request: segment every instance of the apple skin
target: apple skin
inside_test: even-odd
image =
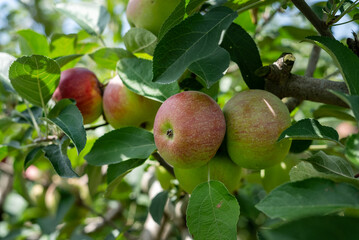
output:
[[[214,180],[221,181],[225,185],[229,192],[233,193],[235,191],[240,188],[241,182],[241,172],[242,168],[234,163],[226,154],[217,154],[205,165],[198,168],[184,169],[178,168],[174,168],[175,175],[181,187],[188,193],[192,193],[192,192],[198,184],[208,181],[208,175],[210,176],[210,180]],[[209,167],[209,173],[207,172]]]
[[[90,123],[96,120],[102,113],[102,85],[97,78],[95,74],[91,71],[85,68],[73,68],[62,71],[58,87],[56,89],[53,95],[53,99],[56,101],[66,98],[74,99],[76,101],[76,105],[79,109],[82,114],[84,124]]]
[[[119,76],[116,76],[110,80],[108,84],[105,88],[103,96],[103,108],[105,117],[111,126],[115,128],[119,128],[131,126],[144,128],[149,130],[152,129],[155,116],[161,104],[161,103],[144,97],[133,92],[126,87],[123,83]]]
[[[180,0],[130,0],[127,6],[126,13],[127,18],[131,26],[145,29],[152,32],[153,34],[158,35],[160,29],[167,18],[168,18],[175,8],[180,2]]]
[[[164,160],[174,167],[183,168],[195,168],[205,165],[216,153],[224,138],[226,127],[224,116],[218,104],[209,96],[201,92],[193,91],[185,91],[172,96],[165,101],[160,108],[157,113],[154,124],[154,135],[155,143],[160,154]]]
[[[227,129],[226,138],[227,150],[231,159],[237,164],[242,167],[252,169],[264,169],[275,165],[283,160],[290,150],[291,140],[285,140],[277,142],[278,138],[283,131],[291,125],[291,121],[289,112],[285,104],[277,97],[271,93],[263,90],[248,90],[239,93],[230,99],[224,106],[223,111],[226,119]]]

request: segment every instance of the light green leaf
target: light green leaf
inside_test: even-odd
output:
[[[141,28],[132,28],[124,35],[123,40],[127,50],[133,53],[147,53],[152,56],[157,43],[157,37],[151,32],[145,29]]]
[[[58,64],[61,68],[67,64],[78,58],[83,56],[83,54],[75,54],[66,56],[59,57],[54,59]]]
[[[131,53],[121,48],[102,48],[88,55],[101,67],[102,67],[113,70],[116,69],[116,65],[119,60],[125,58],[129,58],[134,57]]]
[[[44,35],[38,33],[30,29],[25,29],[27,30],[21,30],[17,32],[21,37],[20,40],[20,48],[22,55],[42,55],[46,56],[49,55],[49,45],[47,39]]]
[[[16,59],[16,58],[9,54],[8,53],[0,52],[0,82],[4,87],[7,92],[15,92],[10,82],[9,75],[9,69],[11,65]]]
[[[334,94],[340,98],[349,105],[352,110],[356,119],[358,124],[359,124],[359,94],[355,95],[350,95],[339,92],[331,91]]]
[[[301,181],[286,183],[276,188],[272,191],[260,202],[256,206],[259,210],[263,212],[271,218],[291,219],[319,215],[325,215],[343,210],[347,208],[354,208],[359,209],[359,189],[347,183],[337,183],[327,179],[313,178],[312,178]]]
[[[77,35],[75,34],[67,34],[69,35],[63,34],[55,34],[51,37],[50,50],[50,57],[53,58],[66,56],[76,54]]]
[[[359,59],[350,49],[346,47],[340,42],[331,38],[322,36],[311,36],[306,39],[312,40],[327,52],[331,56],[341,72],[346,83],[348,87],[350,94],[355,95],[359,95],[359,81],[357,80],[359,75]]]
[[[125,58],[118,61],[117,70],[118,74],[125,85],[132,91],[138,94],[154,100],[162,102],[171,96],[179,92],[180,90],[177,82],[172,83],[167,85],[152,82],[152,62],[148,60],[135,58]]]
[[[156,148],[154,140],[153,134],[143,129],[132,127],[127,127],[125,128],[117,129],[107,133],[98,139],[89,153],[85,157],[88,163],[95,165],[102,165],[118,163],[127,160],[136,158],[141,159],[147,159],[152,153]]]
[[[212,8],[206,15],[196,14],[188,18],[177,25],[167,32],[157,45],[154,55],[153,64],[153,82],[168,83],[176,81],[191,64],[211,54],[217,48],[221,38],[222,32],[227,29],[232,22],[236,18],[237,13],[225,7]]]
[[[347,121],[351,121],[355,122],[356,121],[349,109],[347,108],[331,105],[324,105],[326,104],[319,106],[313,113],[313,117],[316,119],[328,117],[334,117],[338,119]]]
[[[357,167],[359,167],[359,134],[353,134],[348,138],[346,142],[345,153],[346,158]]]
[[[123,161],[119,163],[115,164],[112,164],[108,166],[107,175],[107,183],[109,184],[113,181],[120,177],[122,179],[125,174],[126,174],[133,169],[143,164],[146,160],[147,159],[128,159],[130,160]]]
[[[161,225],[162,215],[163,217],[164,210],[168,197],[168,193],[167,191],[163,191],[159,193],[152,199],[149,209],[149,211],[151,215],[155,222]]]
[[[51,98],[58,84],[60,77],[60,69],[58,64],[53,60],[44,56],[38,55],[33,55],[31,56],[26,56],[19,58],[14,62],[12,64],[9,71],[9,77],[11,81],[12,85],[19,95],[33,104],[44,108],[46,104]]]
[[[101,35],[110,19],[110,16],[105,7],[92,2],[93,3],[82,2],[80,3],[73,2],[69,3],[60,3],[56,4],[56,9],[60,12],[72,19],[84,29],[88,34],[95,36],[99,36]]]
[[[238,203],[235,197],[231,195],[223,184],[217,181],[210,181],[201,184],[196,187],[192,193],[187,208],[187,225],[191,234],[195,237],[196,240],[216,240],[220,239],[233,240],[237,240],[237,224],[240,212]]]

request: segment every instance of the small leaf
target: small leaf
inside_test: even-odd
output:
[[[334,117],[341,120],[350,121],[355,121],[355,119],[350,112],[351,111],[347,108],[331,105],[322,105],[313,112],[313,117],[316,119],[328,117]]]
[[[303,140],[326,140],[333,141],[339,144],[339,138],[338,134],[335,129],[326,126],[322,126],[317,120],[313,119],[304,119],[299,121],[290,127],[283,131],[277,141],[280,141],[284,139]]]
[[[25,29],[27,30],[21,30],[17,32],[21,37],[20,40],[20,47],[22,55],[42,55],[46,56],[49,55],[49,45],[47,39],[44,35],[38,33],[30,29]]]
[[[328,37],[318,36],[311,36],[306,38],[313,41],[326,51],[333,59],[337,65],[342,74],[345,81],[348,87],[349,91],[352,95],[359,95],[359,81],[356,80],[359,74],[359,68],[356,66],[359,66],[359,59],[350,49],[346,47],[340,42],[336,40],[332,39]]]
[[[17,59],[11,66],[9,72],[9,77],[11,81],[12,85],[19,95],[33,104],[44,108],[46,104],[51,98],[59,82],[60,76],[60,69],[58,64],[53,60],[44,56],[36,55],[31,56],[25,56]]]
[[[101,67],[102,67],[113,70],[116,69],[116,65],[119,60],[125,58],[129,58],[134,57],[131,53],[121,48],[102,48],[98,50],[97,50],[93,53],[89,54],[90,57]]]
[[[213,53],[208,56],[193,63],[189,66],[189,70],[197,75],[204,80],[205,84],[204,84],[208,89],[214,84],[222,78],[229,65],[230,61],[230,56],[228,52],[219,46]]]
[[[9,54],[2,52],[0,52],[0,82],[4,87],[4,89],[8,92],[15,92],[10,82],[9,75],[9,69],[11,65],[16,59],[16,58]]]
[[[221,46],[228,51],[232,60],[237,64],[240,69],[243,78],[249,88],[254,89],[264,89],[264,78],[258,76],[254,73],[258,68],[262,67],[262,62],[256,45],[254,41],[251,37],[243,28],[236,24],[232,23],[226,32]]]
[[[89,153],[85,157],[86,161],[93,165],[102,165],[118,163],[125,160],[137,158],[142,159],[147,159],[152,153],[156,148],[154,140],[153,134],[143,129],[132,127],[127,127],[125,128],[117,129],[105,134],[96,141],[93,147]]]
[[[132,28],[124,35],[123,40],[127,50],[133,53],[146,53],[152,56],[157,43],[157,37],[151,32],[145,29],[141,28]]]
[[[359,234],[359,228],[357,227],[359,223],[359,218],[355,217],[329,216],[312,216],[314,217],[304,218],[289,222],[286,222],[278,227],[271,229],[264,229],[260,232],[264,240],[312,240],[316,239],[335,240],[339,240],[356,239]]]
[[[261,211],[262,211],[271,218],[291,219],[309,216],[320,215],[326,215],[335,212],[341,211],[347,208],[354,208],[359,209],[359,189],[347,183],[336,183],[327,179],[311,178],[302,181],[292,182],[281,185],[272,191],[259,203],[255,206]]]
[[[45,157],[50,161],[58,175],[62,177],[67,178],[79,177],[76,172],[72,169],[71,163],[66,154],[67,149],[69,141],[65,139],[67,138],[65,137],[63,141],[61,141],[61,145],[56,144],[52,144],[47,146],[42,149],[45,154]]]
[[[118,61],[117,68],[118,74],[125,85],[132,91],[138,94],[154,100],[162,102],[171,96],[179,92],[180,90],[177,82],[172,83],[167,85],[152,82],[152,62],[148,60],[135,58],[125,58]]]
[[[353,134],[347,139],[345,149],[345,155],[347,159],[357,167],[359,167],[359,134]]]
[[[128,159],[130,160],[123,161],[119,163],[115,164],[112,164],[108,166],[107,175],[107,183],[109,184],[117,178],[120,177],[122,178],[123,176],[133,169],[143,164],[146,160],[147,159]]]
[[[152,199],[149,209],[149,211],[154,221],[160,225],[161,225],[161,221],[163,216],[164,210],[168,197],[168,193],[167,191],[163,191],[159,193]]]
[[[348,95],[340,92],[330,91],[349,105],[352,110],[356,119],[358,124],[359,124],[359,94],[355,95]]]
[[[73,54],[71,55],[58,57],[54,59],[58,64],[61,68],[67,64],[78,58],[83,56],[83,54]]]
[[[48,116],[48,120],[57,125],[71,140],[74,144],[79,154],[86,145],[86,132],[83,123],[83,118],[81,113],[74,103],[68,99],[60,100],[50,112]]]
[[[99,36],[101,35],[110,19],[110,16],[105,7],[94,3],[86,3],[82,2],[80,3],[73,2],[69,3],[60,3],[56,4],[56,9],[68,17],[72,19],[84,29],[88,34],[95,36]]]
[[[231,195],[223,184],[217,181],[210,181],[198,185],[193,191],[188,204],[187,213],[187,225],[192,236],[197,240],[211,240],[226,239],[228,240],[237,239],[237,224],[239,217],[239,206],[235,197]]]
[[[168,83],[176,81],[191,64],[211,54],[217,48],[221,38],[222,32],[228,28],[231,23],[236,17],[237,13],[226,7],[219,7],[211,9],[206,15],[196,14],[188,18],[171,29],[159,42],[155,50],[153,61],[153,82]]]

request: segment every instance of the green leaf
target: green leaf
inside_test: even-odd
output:
[[[154,100],[162,102],[171,96],[179,92],[180,90],[177,82],[172,83],[167,85],[152,82],[152,62],[148,60],[135,58],[125,58],[118,61],[117,70],[118,74],[125,85],[132,91],[138,94]]]
[[[19,58],[14,62],[12,64],[9,71],[9,77],[11,81],[12,85],[19,95],[33,104],[44,108],[46,104],[51,98],[59,82],[60,76],[60,69],[58,64],[53,60],[44,56],[36,55],[31,56],[26,56]]]
[[[88,163],[95,165],[102,165],[118,163],[125,160],[137,158],[142,159],[147,159],[152,153],[156,148],[154,140],[153,134],[143,129],[132,127],[127,127],[125,128],[117,129],[107,133],[98,139],[89,153],[85,157]]]
[[[24,168],[25,170],[39,158],[43,153],[43,151],[42,151],[44,147],[42,146],[38,146],[31,150],[27,155],[24,162]]]
[[[8,152],[8,146],[2,145],[0,145],[0,163],[6,156],[7,158]]]
[[[359,234],[359,228],[357,227],[359,223],[359,218],[355,217],[327,216],[315,216],[307,218],[299,219],[295,221],[287,222],[280,226],[272,229],[264,229],[260,232],[263,236],[265,240],[317,240],[321,239],[330,240],[341,240],[356,239]]]
[[[0,82],[3,86],[6,91],[9,92],[15,92],[10,82],[9,75],[9,69],[11,65],[16,59],[16,58],[9,54],[8,53],[0,52]]]
[[[302,181],[292,182],[281,185],[272,191],[259,203],[256,206],[259,210],[263,212],[271,218],[291,219],[309,216],[320,215],[325,215],[343,210],[347,208],[354,208],[359,209],[359,189],[347,183],[336,183],[327,179],[311,178]]]
[[[316,119],[328,117],[334,117],[341,120],[350,121],[356,121],[355,119],[350,112],[351,111],[347,108],[331,105],[320,105],[313,113],[313,117]]]
[[[42,115],[43,113],[43,109],[39,107],[35,106],[29,108],[27,108],[23,111],[21,113],[14,111],[13,112],[13,118],[12,118],[14,122],[23,124],[24,123],[29,124],[33,126],[33,123],[31,115],[32,114],[35,119],[35,120],[38,124],[40,122],[39,119]]]
[[[51,37],[50,50],[50,57],[53,58],[71,55],[76,54],[77,35],[75,34],[67,34],[69,35],[63,34],[55,34]]]
[[[359,167],[359,134],[353,134],[347,139],[345,149],[345,155],[348,160],[357,167]]]
[[[167,191],[163,191],[159,193],[152,199],[149,209],[149,211],[154,221],[160,225],[161,225],[161,221],[163,216],[164,210],[168,197],[168,193]]]
[[[132,28],[124,35],[123,40],[127,50],[133,53],[147,53],[152,56],[157,43],[157,37],[151,32],[145,29],[141,28]]]
[[[146,160],[147,159],[128,159],[130,160],[123,161],[119,163],[115,164],[112,164],[108,166],[107,175],[107,183],[109,184],[113,181],[117,179],[119,177],[122,179],[125,174],[126,174],[133,169],[143,164]]]
[[[284,26],[279,29],[280,36],[284,38],[290,38],[294,40],[298,40],[301,41],[305,39],[305,38],[309,36],[313,36],[317,34],[317,33],[315,30],[311,29],[301,28],[293,26]]]
[[[86,132],[83,123],[83,118],[81,113],[75,104],[71,100],[67,99],[61,99],[50,112],[48,116],[48,120],[57,125],[71,140],[74,144],[79,154],[86,145]]]
[[[356,119],[358,124],[359,124],[359,94],[357,95],[348,95],[340,92],[330,91],[349,105],[352,110]]]
[[[64,140],[61,141],[60,145],[56,144],[52,144],[47,146],[42,149],[45,154],[45,157],[50,161],[58,175],[62,177],[67,178],[79,177],[76,172],[72,169],[71,163],[66,154],[69,141],[64,136]]]
[[[359,75],[359,59],[350,49],[346,47],[340,42],[336,40],[332,39],[328,37],[318,36],[311,36],[306,39],[312,40],[318,45],[326,51],[331,56],[341,72],[351,94],[352,95],[359,95],[359,81],[357,80]]]
[[[204,84],[208,89],[214,84],[222,78],[229,65],[230,61],[230,56],[228,52],[219,46],[213,53],[208,56],[193,63],[189,66],[189,70],[197,75],[204,80]]]
[[[54,59],[58,64],[61,68],[67,64],[78,58],[83,56],[83,54],[73,54],[71,55],[58,57]]]
[[[49,45],[47,39],[44,35],[38,33],[30,29],[25,29],[27,30],[21,30],[17,32],[21,37],[19,43],[20,41],[20,48],[22,55],[43,55],[45,56],[49,55]]]
[[[213,9],[204,15],[198,14],[193,15],[171,29],[159,42],[155,50],[153,62],[153,81],[163,83],[168,83],[176,81],[191,64],[211,54],[217,48],[221,38],[222,32],[228,28],[231,23],[236,17],[237,13],[225,7],[218,7]]]
[[[121,48],[102,48],[88,55],[101,67],[102,67],[113,70],[116,69],[116,65],[118,61],[124,58],[129,58],[134,57],[131,53]]]
[[[304,119],[297,122],[282,132],[277,141],[280,141],[284,139],[301,140],[327,140],[335,142],[339,144],[339,138],[338,134],[335,129],[326,126],[322,126],[317,120],[313,119]]]
[[[226,32],[221,46],[229,52],[232,61],[236,62],[240,70],[243,78],[249,88],[254,89],[264,89],[264,85],[265,83],[264,78],[258,76],[254,73],[258,68],[262,67],[262,62],[256,44],[249,34],[241,27],[239,25],[232,23]]]
[[[99,36],[101,35],[110,19],[110,16],[105,7],[94,3],[87,3],[83,2],[79,3],[72,2],[70,3],[60,3],[56,4],[56,9],[63,14],[68,17],[72,19],[84,29],[88,34],[95,36]]]
[[[233,239],[237,239],[237,224],[240,212],[238,203],[235,197],[231,195],[223,184],[217,181],[210,181],[201,184],[196,187],[192,193],[187,208],[187,224],[189,231],[196,240],[212,240],[225,239],[229,240]]]

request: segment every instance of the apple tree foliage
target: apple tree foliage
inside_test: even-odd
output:
[[[9,38],[4,44],[0,41],[0,117],[0,239],[137,239],[144,237],[149,217],[155,220],[156,235],[166,239],[180,239],[185,232],[195,239],[287,239],[356,239],[359,234],[359,136],[357,132],[359,121],[359,42],[356,38],[346,41],[355,47],[348,48],[344,40],[321,35],[305,17],[309,13],[324,21],[326,30],[349,31],[339,21],[344,16],[353,23],[358,19],[358,1],[339,0],[317,1],[298,13],[297,4],[302,5],[304,1],[280,1],[238,0],[226,1],[182,0],[164,23],[158,36],[142,28],[126,29],[124,14],[127,0],[111,1],[63,1],[52,6],[40,0],[21,3],[17,10],[5,7],[6,24],[0,30],[0,39]],[[324,50],[315,66],[314,78],[331,78],[346,85],[348,93],[328,89],[333,96],[339,97],[348,107],[342,107],[308,101],[304,101],[290,112],[294,124],[281,134],[278,140],[293,139],[291,152],[276,173],[286,175],[281,182],[263,177],[267,170],[255,171],[244,169],[241,188],[231,194],[221,182],[209,181],[198,185],[190,196],[182,191],[175,179],[170,180],[170,188],[161,190],[152,196],[148,189],[153,183],[153,168],[157,163],[158,155],[152,132],[134,127],[114,129],[107,125],[104,118],[85,126],[80,112],[72,100],[63,100],[55,103],[50,99],[59,82],[61,71],[78,65],[93,70],[104,85],[115,74],[119,75],[126,86],[135,93],[160,102],[183,90],[195,90],[204,92],[217,100],[221,107],[237,92],[247,89],[265,89],[266,81],[256,70],[271,64],[284,52],[292,52],[298,59],[292,73],[304,76],[311,50],[314,44]],[[75,25],[74,32],[65,34],[61,26]],[[181,208],[181,222],[172,213]],[[23,15],[32,25],[24,30]],[[157,237],[148,233],[149,240]],[[340,126],[347,126],[345,134]],[[275,19],[280,14],[285,20]]]

